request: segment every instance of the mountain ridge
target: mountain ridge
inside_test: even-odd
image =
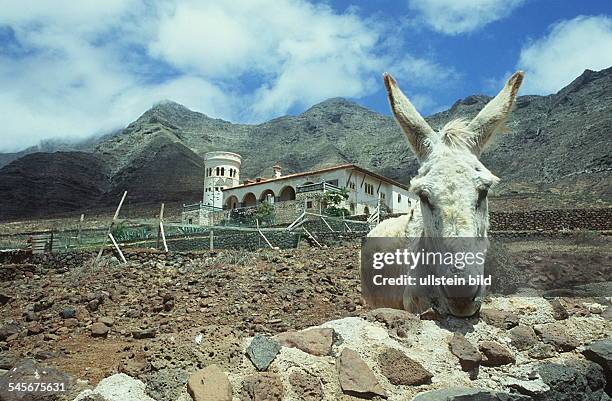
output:
[[[375,112],[344,98],[331,98],[312,106],[301,114],[281,117],[258,124],[235,124],[224,120],[212,118],[172,101],[160,101],[120,131],[84,145],[79,150],[95,156],[108,172],[109,185],[98,203],[110,203],[114,195],[127,189],[134,203],[158,201],[196,201],[200,198],[204,153],[214,150],[229,150],[243,155],[241,178],[270,175],[270,165],[281,162],[284,174],[310,170],[335,164],[350,162],[405,183],[416,173],[418,163],[410,151],[401,131],[392,117]],[[606,170],[612,168],[612,161],[607,140],[612,127],[612,67],[598,72],[587,70],[559,92],[546,96],[528,95],[519,97],[507,123],[508,132],[498,136],[483,154],[483,163],[502,179],[498,194],[525,199],[541,195],[575,198],[588,191],[596,196],[595,202],[610,202]],[[425,118],[437,130],[453,118],[472,118],[492,97],[476,94],[456,101],[449,109]],[[0,180],[4,177],[9,163],[0,169]],[[0,219],[16,217],[14,212],[9,216],[0,215]],[[157,186],[156,182],[165,182],[166,186]],[[22,217],[31,213],[25,209]],[[173,164],[169,157],[177,158]],[[155,170],[157,178],[150,175]]]

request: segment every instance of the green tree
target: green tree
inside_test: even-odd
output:
[[[323,193],[320,199],[322,203],[325,207],[323,213],[330,216],[339,217],[348,216],[350,215],[350,211],[344,207],[340,207],[341,203],[348,199],[349,195],[348,190],[345,188],[338,191],[330,191]]]
[[[263,201],[259,205],[255,214],[255,217],[260,223],[269,224],[273,221],[274,213],[274,209],[272,205],[267,201]]]

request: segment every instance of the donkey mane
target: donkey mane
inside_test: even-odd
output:
[[[438,132],[441,139],[447,146],[455,148],[469,148],[475,145],[475,140],[476,134],[468,128],[469,124],[468,120],[464,118],[458,118],[450,121]]]

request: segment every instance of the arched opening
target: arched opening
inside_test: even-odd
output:
[[[253,193],[249,192],[244,197],[242,203],[243,203],[245,207],[251,206],[255,206],[257,202],[257,198],[256,197]]]
[[[225,168],[223,167],[221,167],[221,174],[219,175],[224,176],[225,176]]]
[[[294,188],[290,186],[285,186],[281,191],[279,197],[280,201],[285,201],[294,200],[296,199],[296,195],[295,190]]]
[[[225,204],[227,209],[236,209],[238,206],[238,199],[236,196],[232,195],[227,199]]]
[[[268,189],[263,191],[259,199],[261,202],[268,200],[269,203],[273,203],[274,201],[275,194],[274,193],[271,189]]]
[[[217,173],[214,175],[219,176],[220,174],[220,168],[218,167],[217,166],[215,172]]]

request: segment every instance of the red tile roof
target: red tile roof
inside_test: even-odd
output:
[[[399,187],[408,191],[408,186],[386,177],[360,167],[354,164],[348,163],[319,169],[310,171],[285,175],[278,178],[263,178],[258,182],[248,182],[248,183],[224,189],[224,191],[240,188],[266,184],[275,181],[279,181],[287,179],[316,174],[331,171],[342,169],[353,169],[360,172],[374,177],[378,179]]]

